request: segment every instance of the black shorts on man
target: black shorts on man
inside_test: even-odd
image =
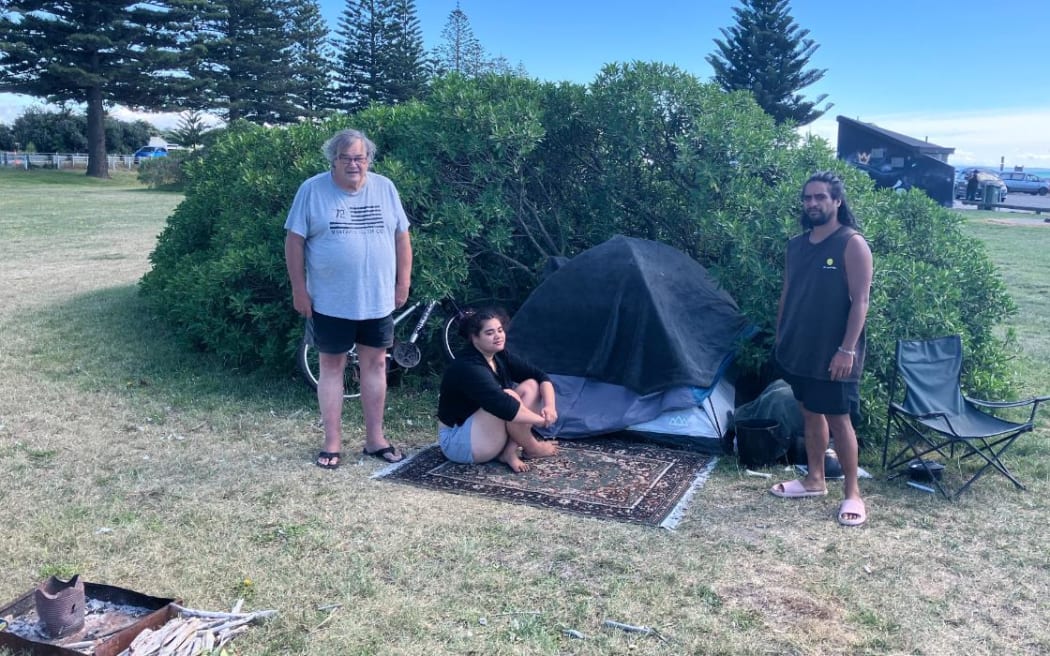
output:
[[[393,343],[393,322],[391,314],[383,318],[368,320],[351,320],[320,314],[315,311],[307,323],[307,330],[313,345],[319,352],[332,354],[345,353],[356,344],[377,348],[389,348]]]
[[[852,415],[859,414],[859,383],[855,381],[830,381],[786,374],[785,379],[791,387],[794,396],[808,412],[826,415]]]

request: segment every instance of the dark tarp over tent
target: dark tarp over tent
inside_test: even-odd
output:
[[[544,280],[532,293],[515,316],[509,336],[509,346],[547,372],[583,377],[620,385],[642,395],[678,386],[712,387],[747,323],[734,301],[699,263],[671,246],[642,239],[617,236],[574,257]]]
[[[552,273],[536,288],[516,314],[509,335],[509,347],[553,376],[558,394],[559,422],[545,433],[567,438],[636,429],[655,437],[657,433],[708,437],[703,449],[718,450],[733,407],[733,387],[723,376],[740,338],[750,326],[734,302],[702,266],[675,248],[653,241],[617,236],[576,256]],[[697,447],[699,441],[674,439],[676,443]]]

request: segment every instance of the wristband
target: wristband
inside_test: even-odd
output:
[[[856,351],[854,350],[849,350],[845,349],[840,346],[836,349],[840,352],[848,355],[852,357],[856,357]]]

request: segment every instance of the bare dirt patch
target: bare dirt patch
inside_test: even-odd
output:
[[[1050,217],[1043,218],[1039,217],[1021,216],[1007,216],[1000,218],[989,218],[984,220],[986,223],[1004,225],[1039,226],[1040,227],[1050,227]]]

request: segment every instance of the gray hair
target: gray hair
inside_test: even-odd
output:
[[[373,162],[376,151],[376,145],[361,131],[353,129],[345,129],[336,133],[323,144],[322,151],[329,163],[333,165],[341,150],[359,140],[364,143],[369,162]]]

